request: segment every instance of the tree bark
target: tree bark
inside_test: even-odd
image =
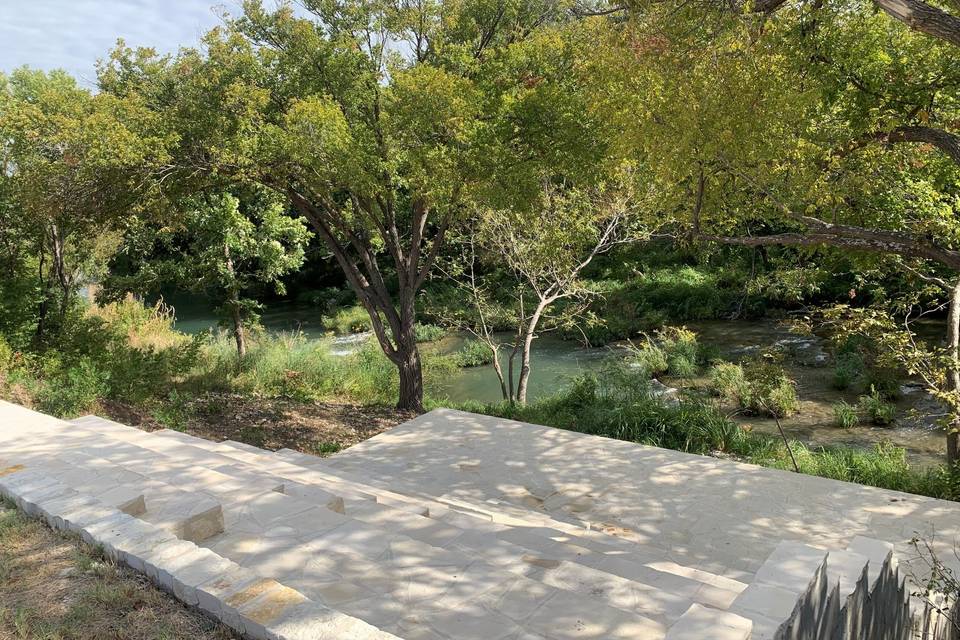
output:
[[[231,321],[233,326],[233,333],[237,348],[238,356],[241,361],[246,355],[247,351],[244,327],[239,296],[239,291],[236,285],[234,265],[229,245],[224,243],[224,255],[227,272],[229,273],[234,285],[229,291],[229,298],[228,303],[230,310]]]
[[[521,354],[521,364],[517,388],[517,401],[521,404],[526,404],[527,398],[528,383],[531,371],[531,353],[532,343],[536,336],[536,329],[541,318],[550,301],[541,299],[537,306],[528,323],[524,332],[523,343]]]
[[[416,342],[413,317],[404,313],[401,332],[396,347],[398,358],[395,362],[399,373],[399,393],[397,405],[397,409],[423,412],[423,398],[424,394],[422,368],[422,363]]]
[[[239,301],[234,299],[231,304],[233,331],[239,358],[242,359],[247,355],[247,348],[243,320],[241,315]]]
[[[51,225],[50,234],[54,273],[61,290],[61,297],[59,313],[61,326],[63,325],[70,302],[72,286],[66,270],[64,251],[64,241],[58,225],[55,223]]]
[[[948,354],[952,361],[951,366],[947,374],[947,386],[949,393],[960,394],[960,352],[960,280],[958,280],[951,292],[951,297],[948,315]],[[954,416],[947,430],[947,461],[949,465],[953,465],[960,461],[960,415],[956,415],[960,402],[951,408]]]

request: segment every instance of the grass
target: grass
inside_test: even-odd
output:
[[[896,407],[885,399],[883,395],[875,388],[872,386],[870,394],[861,396],[858,402],[858,406],[861,412],[868,417],[873,424],[881,426],[885,426],[890,424],[895,420],[896,412]]]
[[[747,361],[742,364],[718,363],[711,371],[711,388],[715,394],[729,401],[737,403],[741,410],[750,414],[783,417],[799,410],[799,400],[794,383],[773,355],[765,354]]]
[[[857,407],[846,402],[842,401],[833,405],[834,421],[835,426],[843,428],[853,428],[859,424],[859,415]]]
[[[336,312],[329,316],[323,316],[322,323],[325,328],[339,335],[343,335],[355,333],[359,333],[371,330],[371,323],[369,315],[365,309],[359,305],[355,305],[348,307],[340,308]]]
[[[471,339],[466,341],[454,355],[457,366],[462,367],[476,367],[493,363],[493,352],[488,345],[478,340]]]
[[[53,531],[37,520],[28,518],[7,503],[0,506],[0,637],[27,640],[75,640],[97,638],[120,640],[225,640],[237,638],[229,629],[186,607],[172,597],[153,586],[144,576],[107,560],[95,549],[81,542],[77,537]]]

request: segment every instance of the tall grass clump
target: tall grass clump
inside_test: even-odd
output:
[[[485,343],[474,339],[466,341],[454,354],[457,366],[466,368],[487,365],[493,362],[494,355],[492,349]]]
[[[193,338],[173,329],[173,311],[161,304],[150,307],[131,299],[99,307],[79,308],[72,311],[55,344],[12,356],[0,374],[0,393],[15,401],[61,417],[69,417],[96,410],[101,400],[108,399],[137,404],[144,404],[166,396],[197,364],[203,338]]]
[[[697,374],[701,359],[700,347],[695,333],[683,327],[667,327],[656,332],[652,337],[648,336],[640,346],[631,345],[631,352],[628,360],[633,367],[646,373],[647,377],[666,375],[678,378],[691,378]]]
[[[341,335],[366,332],[372,330],[372,327],[369,315],[365,309],[359,305],[355,305],[338,309],[331,315],[326,315],[322,316],[321,321],[325,329]]]
[[[716,364],[711,371],[711,386],[715,394],[729,401],[735,402],[744,412],[756,415],[769,415],[780,417],[796,412],[799,408],[799,400],[794,383],[776,357],[770,354],[765,354],[741,364],[723,363]]]
[[[861,412],[868,417],[873,424],[881,426],[889,425],[894,421],[896,413],[896,407],[885,399],[884,395],[874,387],[871,387],[870,393],[859,398],[858,405]]]
[[[842,401],[833,405],[834,423],[837,426],[843,428],[851,428],[859,425],[859,414],[856,406],[851,405],[844,401]]]
[[[257,335],[249,342],[246,357],[239,359],[231,336],[221,332],[212,339],[205,349],[202,368],[191,382],[195,391],[227,391],[286,397],[303,401],[317,400],[334,395],[344,383],[344,365],[331,353],[329,340],[309,340],[300,332]]]

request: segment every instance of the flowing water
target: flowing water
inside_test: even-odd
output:
[[[832,371],[821,339],[793,334],[785,325],[768,321],[712,321],[689,323],[687,327],[697,332],[701,344],[714,346],[723,358],[735,361],[777,344],[789,353],[787,368],[796,382],[801,405],[799,412],[780,421],[788,436],[815,445],[841,444],[870,449],[883,440],[906,448],[910,462],[923,465],[941,463],[945,450],[945,435],[932,421],[937,407],[926,392],[907,381],[903,382],[896,423],[883,427],[866,424],[846,429],[833,426],[833,404],[842,401],[857,403],[857,393],[833,390],[830,383]],[[528,399],[535,400],[561,390],[580,374],[601,368],[606,359],[622,351],[619,347],[586,348],[576,342],[564,341],[546,333],[535,341],[532,351],[532,371]],[[494,402],[501,400],[500,385],[490,365],[460,370],[441,386],[439,392],[453,402],[469,401]],[[326,335],[320,323],[320,313],[315,307],[288,304],[271,307],[262,314],[262,325],[272,331],[301,331],[310,339]],[[177,328],[189,334],[217,327],[217,318],[202,303],[181,303],[177,305]],[[370,337],[367,333],[333,338],[333,354],[344,355],[353,352]],[[775,420],[734,414],[733,419],[758,431],[778,434]],[[436,345],[444,352],[454,352],[465,341],[463,336],[450,336]],[[506,372],[507,360],[503,353],[502,363]],[[928,331],[940,329],[934,324]],[[666,384],[680,384],[666,379]]]

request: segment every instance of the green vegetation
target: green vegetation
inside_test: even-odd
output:
[[[861,396],[858,402],[858,406],[861,412],[865,414],[873,424],[883,426],[891,424],[894,421],[896,413],[896,407],[885,399],[875,388],[871,388],[870,394]]]
[[[698,374],[702,361],[701,350],[695,333],[684,328],[667,327],[656,332],[652,337],[648,336],[640,346],[631,345],[630,362],[648,377],[667,375],[678,378],[690,378]]]
[[[716,394],[725,399],[736,403],[743,410],[751,414],[766,415],[784,417],[799,410],[799,401],[794,382],[790,379],[775,354],[765,354],[751,359],[742,364],[718,363],[711,371],[711,387]]]
[[[369,314],[359,304],[347,307],[338,309],[331,315],[322,317],[322,323],[325,328],[339,335],[343,335],[370,331],[372,327]]]
[[[479,340],[471,339],[464,342],[454,355],[457,366],[462,367],[475,367],[485,365],[492,363],[494,355],[489,346]]]
[[[834,419],[834,424],[839,427],[844,428],[851,428],[857,426],[860,420],[857,407],[844,401],[842,401],[833,405]]]

